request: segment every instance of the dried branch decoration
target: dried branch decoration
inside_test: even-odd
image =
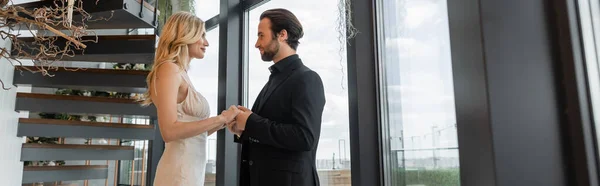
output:
[[[91,15],[84,10],[82,0],[54,0],[50,6],[46,6],[30,8],[18,5],[14,5],[11,0],[0,0],[0,37],[3,39],[9,39],[12,43],[12,51],[7,48],[0,48],[0,58],[6,58],[13,66],[17,63],[22,66],[21,59],[31,59],[34,63],[34,69],[26,69],[32,72],[40,72],[45,76],[52,76],[48,71],[52,69],[60,68],[53,63],[59,61],[65,56],[72,57],[77,53],[82,53],[86,47],[85,42],[97,42],[97,38],[85,40],[81,37],[91,35],[95,36],[95,33],[87,30],[86,22],[111,19],[102,17],[95,19],[91,19]],[[33,40],[23,40],[18,37],[21,31],[29,32],[33,36]],[[0,80],[3,89],[8,90],[4,82]],[[73,15],[78,15],[81,19],[77,20],[73,20]],[[63,42],[56,42],[59,40],[67,40]]]

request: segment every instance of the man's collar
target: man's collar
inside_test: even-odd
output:
[[[292,68],[296,65],[291,65],[296,63],[295,61],[299,60],[300,59],[298,55],[296,54],[294,54],[284,58],[278,62],[269,67],[269,69],[271,72],[272,73],[278,72],[282,72],[288,69],[288,68]]]

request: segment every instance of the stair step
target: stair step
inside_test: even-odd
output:
[[[22,146],[21,157],[21,161],[55,160],[134,160],[134,146],[101,145],[90,145],[68,144],[47,144],[27,143],[23,143]]]
[[[94,69],[60,68],[48,70],[48,73],[52,74],[54,77],[45,76],[40,72],[33,73],[29,70],[38,70],[33,66],[16,66],[13,80],[13,84],[18,85],[30,85],[34,87],[61,88],[66,88],[82,90],[92,90],[131,93],[142,93],[146,91],[146,78],[149,72],[142,70],[129,70],[107,69]]]
[[[112,36],[86,36],[82,37],[82,40],[90,40],[90,42],[83,42],[87,47],[86,49],[80,50],[73,49],[74,55],[73,57],[67,56],[58,57],[52,60],[64,61],[101,62],[136,63],[141,64],[149,64],[153,63],[156,40],[156,35],[114,35]],[[21,49],[25,52],[31,55],[35,55],[39,53],[39,46],[32,42],[35,41],[34,37],[19,37],[18,39],[24,42],[25,46]],[[53,44],[61,48],[66,47],[67,40],[59,36]],[[10,56],[21,59],[29,59],[25,56],[17,56],[20,55],[17,50],[13,50]],[[111,2],[109,1],[101,1],[104,2]],[[97,40],[97,42],[92,42]]]
[[[88,29],[116,29],[139,28],[155,28],[154,19],[154,13],[155,9],[154,6],[143,0],[108,0],[104,1],[92,0],[82,0],[83,4],[83,9],[92,17],[86,23]],[[19,4],[17,5],[30,10],[35,8],[46,7],[54,7],[55,5],[54,0],[40,0],[42,1],[37,1]],[[82,16],[78,13],[74,11],[73,20],[73,26],[82,26],[77,21],[81,22]],[[142,14],[140,18],[140,11],[142,8]],[[60,30],[64,28],[56,28]]]
[[[38,183],[33,183],[23,184],[20,186],[79,186],[78,184],[74,183],[68,183],[58,184],[55,182],[36,182]]]
[[[156,110],[154,106],[143,107],[133,99],[118,98],[98,97],[75,96],[65,95],[30,93],[17,93],[16,103],[15,107],[17,111],[45,112],[60,113],[101,114],[126,115],[152,116],[155,117],[157,116]]]
[[[97,122],[49,119],[20,118],[17,133],[18,137],[27,136],[50,137],[63,137],[86,138],[98,138],[121,139],[150,140],[154,139],[155,132],[154,125],[139,125],[135,124],[113,123]]]
[[[66,166],[25,166],[23,170],[23,176],[22,183],[50,182],[59,181],[68,181],[85,180],[100,179],[104,179],[108,178],[108,165],[68,165]]]

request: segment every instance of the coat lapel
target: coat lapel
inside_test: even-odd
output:
[[[253,112],[258,113],[258,108],[260,103],[262,102],[265,92],[267,89],[269,85],[270,84],[265,84],[263,88],[260,92],[256,98],[254,103],[251,109],[252,111]]]
[[[274,78],[270,85],[266,85],[269,86],[262,89],[264,90],[260,92],[263,93],[266,88],[266,92],[264,92],[264,95],[260,94],[259,96],[261,96],[257,102],[259,102],[258,107],[257,105],[256,111],[258,114],[262,110],[265,104],[270,98],[272,93],[295,72],[295,70],[303,66],[304,66],[301,60],[300,59],[296,59],[293,63],[290,67],[283,71],[284,77],[276,78]]]
[[[284,82],[290,77],[292,73],[291,72],[284,75],[286,76],[282,78],[275,78],[271,83],[269,86],[269,87],[265,93],[265,95],[261,97],[257,110],[257,113],[260,113],[264,105],[269,99],[272,93]]]

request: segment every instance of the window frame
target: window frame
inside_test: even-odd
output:
[[[495,136],[507,135],[510,131],[498,130],[495,118],[506,116],[491,110],[506,109],[495,104],[489,100],[504,99],[497,90],[489,87],[499,85],[488,78],[492,75],[487,66],[492,61],[505,59],[485,52],[492,50],[508,50],[513,47],[483,39],[499,33],[495,29],[486,29],[494,26],[482,21],[500,11],[507,11],[516,3],[545,5],[545,10],[556,10],[545,13],[549,27],[539,28],[529,25],[520,25],[528,28],[541,30],[548,38],[552,50],[561,54],[547,57],[557,64],[551,69],[539,69],[531,71],[547,73],[552,70],[558,77],[553,82],[554,91],[541,93],[545,95],[555,95],[559,106],[569,105],[573,115],[559,115],[561,126],[555,126],[538,132],[552,139],[559,139],[563,144],[549,144],[542,147],[531,146],[531,148],[561,149],[560,154],[540,161],[564,163],[567,168],[553,167],[553,171],[541,167],[527,168],[541,171],[530,174],[532,180],[553,179],[563,180],[576,186],[589,184],[598,185],[598,153],[595,144],[588,88],[582,57],[580,28],[575,0],[554,0],[544,3],[540,1],[503,1],[502,6],[492,6],[501,2],[493,0],[456,0],[448,4],[448,14],[452,56],[459,148],[461,185],[486,185],[493,186],[499,183],[514,183],[512,178],[519,177],[518,172],[499,174],[499,167],[506,159],[500,159],[502,152],[510,152],[518,159],[528,155],[514,151],[517,147],[498,146],[498,144],[509,143],[519,139],[499,139]],[[383,33],[378,24],[380,0],[347,0],[351,2],[352,22],[360,33],[349,40],[347,50],[349,118],[352,185],[385,185],[386,176],[382,161],[387,158],[382,150],[386,145],[382,131],[387,123],[385,105],[380,105],[380,100],[386,96],[381,90],[382,79],[381,44],[377,36]],[[248,27],[248,12],[270,0],[221,0],[220,13],[207,21],[207,31],[219,24],[219,92],[218,109],[221,110],[232,104],[247,104],[248,58],[247,38]],[[222,129],[217,135],[217,186],[232,186],[238,184],[240,146],[233,142],[232,134]],[[164,146],[157,131],[156,141],[150,141],[149,171],[154,170]],[[550,171],[565,173],[555,178],[544,178],[542,174]],[[512,46],[522,43],[542,43],[536,36],[523,41],[518,41]],[[523,20],[512,23],[502,22],[515,29]],[[519,121],[535,118],[533,114],[519,117]],[[547,53],[537,52],[534,57],[542,58]],[[553,109],[561,113],[568,110],[562,107]],[[547,114],[552,111],[535,111],[535,114]],[[513,130],[530,130],[527,125]],[[521,147],[535,144],[524,142]],[[505,39],[512,39],[507,35],[499,35]],[[513,15],[525,14],[525,9],[518,13]],[[150,186],[152,179],[147,179]],[[560,85],[559,80],[566,82]]]

